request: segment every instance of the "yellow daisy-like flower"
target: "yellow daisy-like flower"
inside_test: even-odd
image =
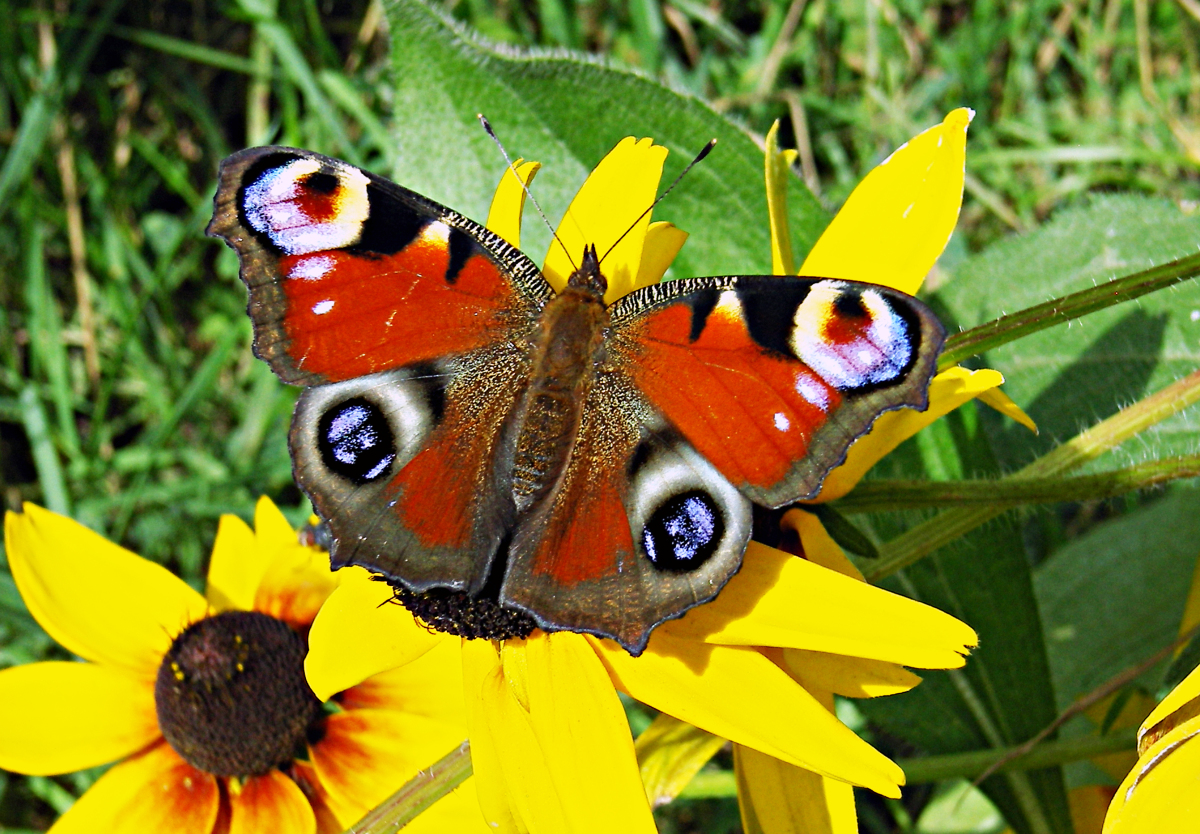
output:
[[[494,830],[548,832],[579,830],[654,831],[654,827],[618,690],[670,716],[736,742],[742,751],[831,780],[846,791],[858,784],[895,798],[904,779],[900,769],[838,721],[831,711],[832,693],[876,695],[908,689],[920,679],[900,667],[947,668],[960,667],[977,636],[969,627],[942,612],[866,584],[811,514],[799,514],[796,522],[807,559],[751,542],[741,569],[714,600],[656,628],[643,655],[634,658],[613,641],[583,634],[535,631],[529,638],[496,642],[464,640],[462,656],[473,765],[481,807]],[[306,667],[310,683],[319,695],[342,689],[405,658],[385,644],[392,628],[410,628],[411,615],[397,606],[383,605],[391,594],[357,569],[332,596],[314,623]],[[550,282],[560,290],[573,267],[566,255],[592,242],[603,253],[653,200],[667,151],[647,141],[623,140],[592,173],[569,208],[543,268]],[[638,287],[657,282],[687,237],[683,231],[644,217],[604,260],[610,300]],[[517,246],[522,195],[516,176],[505,174],[494,200],[488,226]],[[933,401],[962,403],[961,390],[981,387],[958,381],[946,397],[936,390]],[[538,167],[530,162],[516,171],[527,182]],[[946,241],[947,229],[926,265],[925,272]],[[930,231],[914,227],[917,240]],[[958,186],[961,200],[961,152]]]
[[[0,671],[0,768],[28,774],[56,775],[119,760],[52,827],[53,834],[140,834],[169,831],[189,834],[311,834],[341,831],[461,740],[465,732],[458,642],[417,629],[390,635],[408,646],[408,662],[340,691],[324,706],[307,687],[303,672],[307,629],[337,583],[323,551],[303,546],[279,510],[265,497],[257,506],[254,532],[235,516],[222,517],[211,560],[206,598],[157,564],[142,559],[71,520],[31,504],[5,518],[5,546],[13,577],[32,615],[57,642],[87,662],[40,662]],[[420,821],[419,831],[484,830],[474,799],[455,792],[436,804]]]
[[[1103,834],[1152,834],[1192,831],[1200,817],[1200,715],[1200,668],[1196,668],[1156,707],[1141,725],[1138,736],[1138,761],[1117,790],[1104,820]]]

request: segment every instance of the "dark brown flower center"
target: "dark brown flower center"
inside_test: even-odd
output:
[[[158,722],[167,741],[182,758],[199,769],[219,776],[246,776],[260,774],[292,758],[302,746],[309,728],[320,713],[321,705],[308,687],[304,674],[305,640],[281,621],[261,613],[239,611],[219,614],[196,622],[178,636],[163,659],[157,675],[155,693]]]

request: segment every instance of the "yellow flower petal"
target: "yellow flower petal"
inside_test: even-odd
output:
[[[738,798],[745,834],[857,834],[858,830],[852,786],[791,765],[742,745],[734,745],[734,764],[738,787]]]
[[[706,645],[669,636],[660,627],[652,637],[648,651],[634,659],[615,642],[589,637],[619,688],[633,697],[683,721],[788,762],[839,779],[868,787],[886,796],[899,797],[903,776],[901,769],[853,733],[773,663],[753,649]]]
[[[819,518],[813,513],[799,509],[793,509],[786,512],[780,522],[781,528],[789,528],[797,532],[804,557],[812,563],[860,581],[865,581],[864,576],[845,554],[825,529]]]
[[[650,224],[647,229],[644,247],[637,275],[636,284],[639,288],[659,283],[666,271],[680,251],[688,238],[688,233],[665,221],[657,221]]]
[[[803,275],[872,282],[915,294],[946,244],[956,224],[962,200],[966,131],[974,111],[961,107],[948,115],[943,122],[913,138],[867,175],[850,196],[806,258],[799,273]]]
[[[548,634],[538,631],[524,642],[524,649],[530,723],[573,831],[656,832],[639,773],[627,719],[603,664],[583,635],[566,632]]]
[[[868,658],[924,668],[954,668],[962,666],[968,647],[976,645],[977,635],[968,625],[937,609],[818,566],[756,542],[751,542],[740,570],[713,601],[692,609],[682,618],[662,624],[651,637],[650,648],[653,652],[656,638],[703,640],[709,644],[795,648]]]
[[[523,820],[532,814],[528,804],[528,779],[549,779],[529,756],[521,756],[523,751],[540,758],[524,710],[517,705],[505,681],[498,650],[489,640],[463,640],[461,654],[472,763],[479,803],[486,824],[502,834],[511,834],[530,830]],[[560,811],[550,822],[562,825],[562,815]],[[514,790],[509,790],[510,775]],[[547,831],[562,830],[548,827]]]
[[[446,637],[429,651],[395,668],[373,676],[343,692],[338,701],[344,709],[388,709],[456,724],[460,727],[462,738],[466,738],[466,725],[463,698],[463,687],[460,652],[460,638]]]
[[[1004,381],[1000,372],[988,369],[972,371],[959,367],[953,367],[936,375],[931,382],[929,393],[929,408],[923,412],[907,409],[888,412],[880,416],[866,435],[857,439],[848,452],[846,461],[827,475],[816,502],[831,501],[848,493],[873,465],[918,431],[983,392],[996,387]]]
[[[725,744],[726,740],[661,712],[638,737],[635,744],[642,779],[651,807],[658,807],[671,801],[685,788],[702,768]]]
[[[593,170],[576,195],[557,229],[558,239],[551,244],[542,271],[555,290],[561,292],[587,244],[594,244],[603,262],[603,272],[609,284],[604,302],[609,303],[635,289],[650,214],[633,223],[653,203],[667,153],[666,148],[654,145],[650,139],[637,140],[627,136]],[[607,252],[632,225],[631,230],[612,251]]]
[[[1035,422],[1000,388],[994,388],[980,392],[978,399],[985,404],[1004,415],[1024,426],[1037,435],[1038,429]]]
[[[6,717],[0,724],[0,768],[26,774],[49,775],[75,771],[123,758],[161,738],[156,715],[153,677],[137,677],[117,668],[88,663],[64,662],[42,662],[0,670],[0,713]]]
[[[328,554],[316,547],[306,547],[295,541],[275,550],[275,555],[261,579],[254,601],[254,609],[284,621],[296,628],[303,628],[311,625],[323,605],[338,585],[338,579],[330,569]]]
[[[519,159],[514,162],[515,175],[511,167],[505,170],[494,194],[486,224],[487,228],[516,248],[520,248],[520,233],[522,212],[527,193],[525,189],[530,185],[542,165],[537,162],[526,162]]]
[[[787,187],[791,176],[791,167],[798,155],[796,150],[779,151],[777,139],[779,124],[777,119],[766,134],[765,167],[765,176],[772,256],[772,273],[776,275],[795,275],[796,271],[787,213]]]
[[[212,834],[219,807],[219,791],[216,778],[187,765],[164,741],[136,757],[112,767],[50,828],[48,834],[145,834],[149,832],[170,832],[174,834]]]
[[[306,678],[317,697],[325,701],[334,694],[358,684],[375,674],[408,663],[450,637],[431,631],[418,623],[403,606],[392,603],[392,593],[386,582],[372,581],[368,572],[360,568],[350,567],[341,570],[345,576],[337,589],[329,596],[313,623],[309,636],[309,651],[305,661]]]
[[[910,690],[921,682],[921,678],[897,664],[877,660],[796,649],[788,649],[781,652],[784,668],[808,690],[822,689],[845,697],[868,698],[896,694]]]
[[[167,570],[112,543],[70,519],[28,503],[21,514],[6,514],[6,550],[13,577],[31,614],[54,639],[70,651],[87,659],[119,666],[138,675],[153,677],[174,636],[209,612],[205,599]]]
[[[256,592],[272,554],[257,547],[253,530],[235,515],[221,515],[210,561],[207,578],[206,595],[211,606],[217,611],[236,610],[252,610]]]
[[[1147,746],[1155,742],[1169,730],[1200,714],[1200,667],[1197,667],[1161,701],[1143,722],[1139,731],[1139,751],[1144,752]]]
[[[295,782],[276,769],[265,774],[248,778],[244,783],[231,780],[229,794],[231,814],[228,834],[316,834],[316,819],[312,806]]]
[[[456,748],[464,740],[465,730],[453,724],[391,710],[372,710],[357,709],[343,711],[327,717],[323,739],[310,747],[310,760],[326,793],[329,806],[342,824],[348,827],[418,773]],[[483,820],[477,807],[470,803],[470,814],[463,816],[461,802],[444,798],[425,812],[442,821],[444,831],[484,830]]]
[[[1200,816],[1200,792],[1197,788],[1197,776],[1200,772],[1200,716],[1176,727],[1143,752],[1136,767],[1131,771],[1119,787],[1106,816],[1103,830],[1104,834],[1157,834],[1193,831]]]

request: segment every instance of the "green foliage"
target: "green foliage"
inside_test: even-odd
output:
[[[244,293],[231,252],[204,237],[217,160],[241,146],[270,142],[307,147],[363,164],[481,219],[503,164],[473,118],[487,113],[511,153],[544,162],[534,192],[555,219],[589,168],[622,135],[652,136],[671,149],[668,177],[713,135],[719,148],[656,212],[692,233],[673,275],[766,271],[769,261],[760,153],[754,140],[780,117],[783,146],[799,146],[802,178],[789,193],[793,240],[802,254],[861,176],[903,140],[962,104],[978,110],[969,138],[967,196],[959,229],[931,282],[949,324],[965,327],[1196,251],[1200,106],[1197,22],[1176,2],[1090,3],[743,2],[548,0],[526,3],[455,0],[435,8],[404,0],[383,7],[360,0],[329,11],[311,0],[248,0],[191,7],[127,0],[32,6],[8,1],[0,43],[0,480],[8,509],[30,500],[67,513],[200,585],[219,513],[249,514],[258,493],[272,494],[299,520],[308,509],[291,481],[285,438],[294,394],[250,355]],[[1076,697],[1141,662],[1172,640],[1197,548],[1192,489],[1176,487],[1123,500],[1061,504],[995,521],[899,575],[893,587],[947,609],[978,628],[983,643],[964,671],[932,674],[911,694],[861,705],[876,743],[909,757],[1015,745],[1035,735]],[[1008,391],[1042,426],[1040,436],[970,407],[907,444],[873,474],[912,478],[994,477],[1023,465],[1081,429],[1197,367],[1200,290],[1187,283],[994,350],[977,361],[1005,372]],[[1019,832],[1070,832],[1062,768],[992,775],[982,788]],[[0,826],[42,830],[96,775],[31,780],[0,773]],[[64,656],[29,617],[6,571],[0,573],[0,665]],[[1097,470],[1197,451],[1195,419],[1185,411],[1092,465]],[[664,831],[731,831],[737,817],[729,799],[678,802],[660,812]],[[901,806],[863,801],[864,831],[899,831],[929,797],[917,790]],[[850,516],[879,545],[930,516]],[[549,232],[529,221],[526,240],[535,257],[545,250]],[[515,52],[496,43],[605,53]],[[1136,684],[1154,693],[1161,669]]]

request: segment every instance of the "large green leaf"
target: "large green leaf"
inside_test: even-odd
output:
[[[1034,585],[1046,633],[1046,643],[1060,709],[1126,670],[1139,665],[1176,638],[1200,544],[1200,489],[1178,487],[1171,495],[1101,524],[1061,548],[1035,571]]]
[[[553,221],[557,219],[592,167],[624,136],[652,137],[670,150],[665,177],[673,177],[710,138],[718,138],[717,148],[654,213],[656,218],[669,220],[693,235],[675,264],[673,275],[769,273],[770,255],[761,148],[744,132],[697,99],[597,59],[567,52],[519,53],[470,34],[418,0],[394,0],[388,5],[395,88],[394,120],[398,145],[396,180],[482,221],[505,162],[478,124],[476,114],[485,113],[511,154],[544,163],[533,190]],[[794,180],[789,195],[792,230],[798,252],[807,252],[829,219],[806,188]],[[539,261],[549,242],[549,231],[530,220],[522,240]]]
[[[859,702],[861,710],[878,725],[918,746],[922,754],[936,755],[1015,745],[1030,739],[1054,720],[1057,710],[1029,565],[1019,530],[1010,516],[999,518],[887,581],[887,586],[953,614],[976,629],[981,641],[962,670],[921,673],[925,680],[917,689],[897,696]],[[965,473],[994,473],[998,467],[971,407],[950,415],[888,456],[879,467],[885,474],[909,477],[960,477]],[[1031,772],[1000,774],[987,779],[981,787],[1020,834],[1061,834],[1071,830],[1061,769],[1049,768]],[[919,515],[910,514],[871,517],[876,531],[890,537],[903,528],[903,522]]]
[[[986,364],[1005,373],[1007,391],[1037,422],[1042,432],[1037,438],[1009,421],[991,421],[995,450],[1005,469],[1021,465],[1130,402],[1160,388],[1200,366],[1200,284],[1192,281],[1020,340],[986,355]],[[949,324],[965,327],[1194,252],[1200,237],[1200,215],[1187,214],[1168,201],[1128,195],[1096,198],[1086,207],[1065,211],[1031,234],[1001,241],[955,268],[953,281],[937,293]],[[1195,452],[1199,438],[1192,418],[1185,414],[1164,422],[1094,466],[1102,468],[1151,457]]]

